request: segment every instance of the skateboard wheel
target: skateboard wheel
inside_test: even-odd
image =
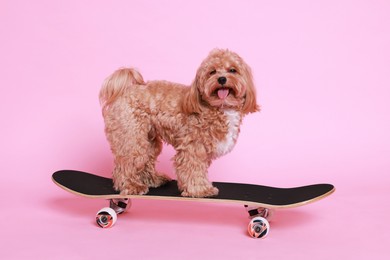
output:
[[[117,214],[121,214],[127,211],[131,206],[131,200],[129,199],[111,199],[110,202],[110,208],[112,208]]]
[[[264,218],[262,217],[256,217],[252,219],[248,225],[248,232],[251,237],[256,238],[264,238],[268,235],[270,228],[269,222]]]
[[[115,223],[117,219],[117,215],[113,209],[108,207],[106,207],[102,209],[96,214],[96,221],[99,226],[103,228],[108,228],[112,227]]]

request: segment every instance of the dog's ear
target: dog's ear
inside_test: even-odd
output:
[[[252,113],[255,112],[260,111],[260,108],[256,100],[256,90],[254,86],[253,79],[250,67],[246,65],[244,71],[245,75],[246,87],[246,91],[244,104],[242,109],[244,114]]]
[[[182,110],[185,114],[200,113],[201,113],[201,103],[200,105],[201,100],[199,90],[197,85],[199,84],[199,79],[198,75],[197,75],[194,81],[189,89],[187,89],[181,104]]]

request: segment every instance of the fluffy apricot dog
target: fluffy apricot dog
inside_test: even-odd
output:
[[[139,72],[134,69],[128,68],[119,69],[106,79],[101,89],[100,96],[105,124],[105,132],[113,153],[115,165],[113,172],[114,188],[124,195],[146,194],[150,187],[157,187],[169,181],[169,177],[157,172],[155,168],[156,160],[162,149],[163,141],[175,147],[174,165],[176,170],[178,186],[182,196],[193,197],[208,197],[218,195],[218,190],[208,179],[208,168],[213,160],[231,151],[236,143],[243,117],[249,113],[258,111],[259,107],[256,101],[256,94],[249,66],[234,52],[228,50],[214,49],[202,63],[197,71],[195,79],[190,87],[166,81],[153,81],[145,82]]]

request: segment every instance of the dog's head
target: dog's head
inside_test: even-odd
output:
[[[256,100],[256,92],[254,86],[250,67],[244,62],[242,58],[232,51],[227,50],[215,49],[209,55],[202,63],[198,70],[194,81],[188,94],[183,103],[183,110],[188,113],[200,113],[203,106],[208,106],[216,108],[236,109],[241,111],[245,114],[255,112],[259,110]]]

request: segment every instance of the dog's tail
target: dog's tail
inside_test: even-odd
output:
[[[142,75],[136,70],[132,68],[121,68],[116,71],[111,75],[107,78],[105,80],[100,91],[99,97],[101,105],[103,110],[103,114],[115,100],[125,92],[130,86],[135,85],[145,84]]]

